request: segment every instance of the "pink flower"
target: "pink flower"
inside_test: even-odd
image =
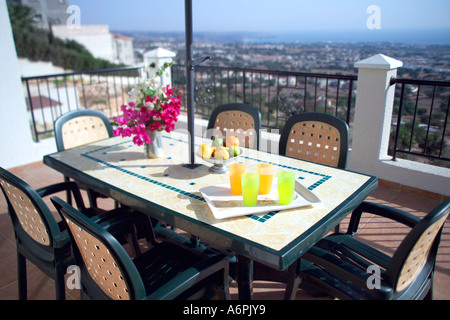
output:
[[[180,101],[182,93],[175,88],[171,88],[169,84],[165,88],[165,95],[149,95],[148,92],[155,92],[157,91],[152,88],[148,91],[147,90],[141,91],[145,97],[141,101],[129,102],[126,106],[125,104],[120,107],[123,117],[114,117],[113,119],[118,127],[112,131],[115,136],[129,137],[133,135],[133,143],[139,146],[143,144],[150,144],[152,141],[148,133],[156,130],[169,132],[173,130],[178,119],[182,102]],[[151,105],[145,103],[151,103]]]
[[[133,139],[133,143],[137,145],[138,146],[139,146],[143,145],[143,141],[141,140],[139,136],[135,136]]]

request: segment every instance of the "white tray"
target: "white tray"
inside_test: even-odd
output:
[[[278,199],[278,195],[276,178],[274,178],[271,193],[264,195],[258,195],[257,206],[249,207],[243,205],[242,195],[232,195],[229,184],[215,185],[206,187],[199,190],[211,209],[213,214],[216,219],[221,219],[252,214],[258,214],[290,209],[300,207],[307,206],[322,202],[312,192],[296,181],[295,186],[294,198],[290,205],[280,205]]]

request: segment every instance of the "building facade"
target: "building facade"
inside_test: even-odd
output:
[[[33,18],[35,22],[35,26],[41,28],[45,29],[49,29],[49,26],[66,24],[69,14],[67,11],[69,5],[68,0],[15,0],[7,2],[15,3],[19,3],[25,6],[30,7],[33,11]]]

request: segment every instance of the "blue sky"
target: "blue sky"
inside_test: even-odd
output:
[[[371,5],[377,5],[380,9],[380,24],[381,30],[411,30],[450,29],[450,0],[444,0],[297,0],[193,0],[193,7],[194,31],[245,31],[268,32],[291,32],[317,30],[326,31],[330,30],[355,31],[367,29],[366,22],[370,15],[366,10]],[[135,30],[162,31],[184,31],[184,0],[69,0],[69,4],[78,5],[81,10],[81,24],[108,24],[112,30],[130,31]]]

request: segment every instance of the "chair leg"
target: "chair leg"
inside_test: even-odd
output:
[[[335,233],[340,233],[340,224],[338,224],[335,228]]]
[[[64,271],[62,267],[57,267],[57,270],[55,280],[56,300],[65,300],[66,296],[65,290],[65,286]]]
[[[225,300],[231,300],[231,298],[229,290],[229,283],[231,280],[229,277],[229,264],[227,264],[227,265],[224,269],[221,275],[222,276],[223,286],[223,295],[222,299]]]
[[[70,190],[67,190],[66,193],[67,200],[66,200],[69,205],[72,205],[72,196]],[[66,176],[64,176],[64,182],[69,182],[70,180],[70,178]]]
[[[97,192],[93,190],[89,189],[87,191],[89,203],[92,208],[97,208]]]
[[[295,300],[297,290],[301,282],[301,279],[297,272],[299,262],[297,259],[297,261],[290,265],[288,269],[289,276],[288,279],[285,292],[285,296],[284,299],[287,300]]]
[[[18,278],[18,296],[19,300],[27,300],[27,282],[26,265],[26,261],[25,257],[18,252],[17,253],[17,258]]]
[[[127,241],[130,245],[132,252],[135,258],[136,257],[141,254],[140,246],[139,245],[137,236],[137,232],[134,227],[133,225],[127,237],[128,238]]]

